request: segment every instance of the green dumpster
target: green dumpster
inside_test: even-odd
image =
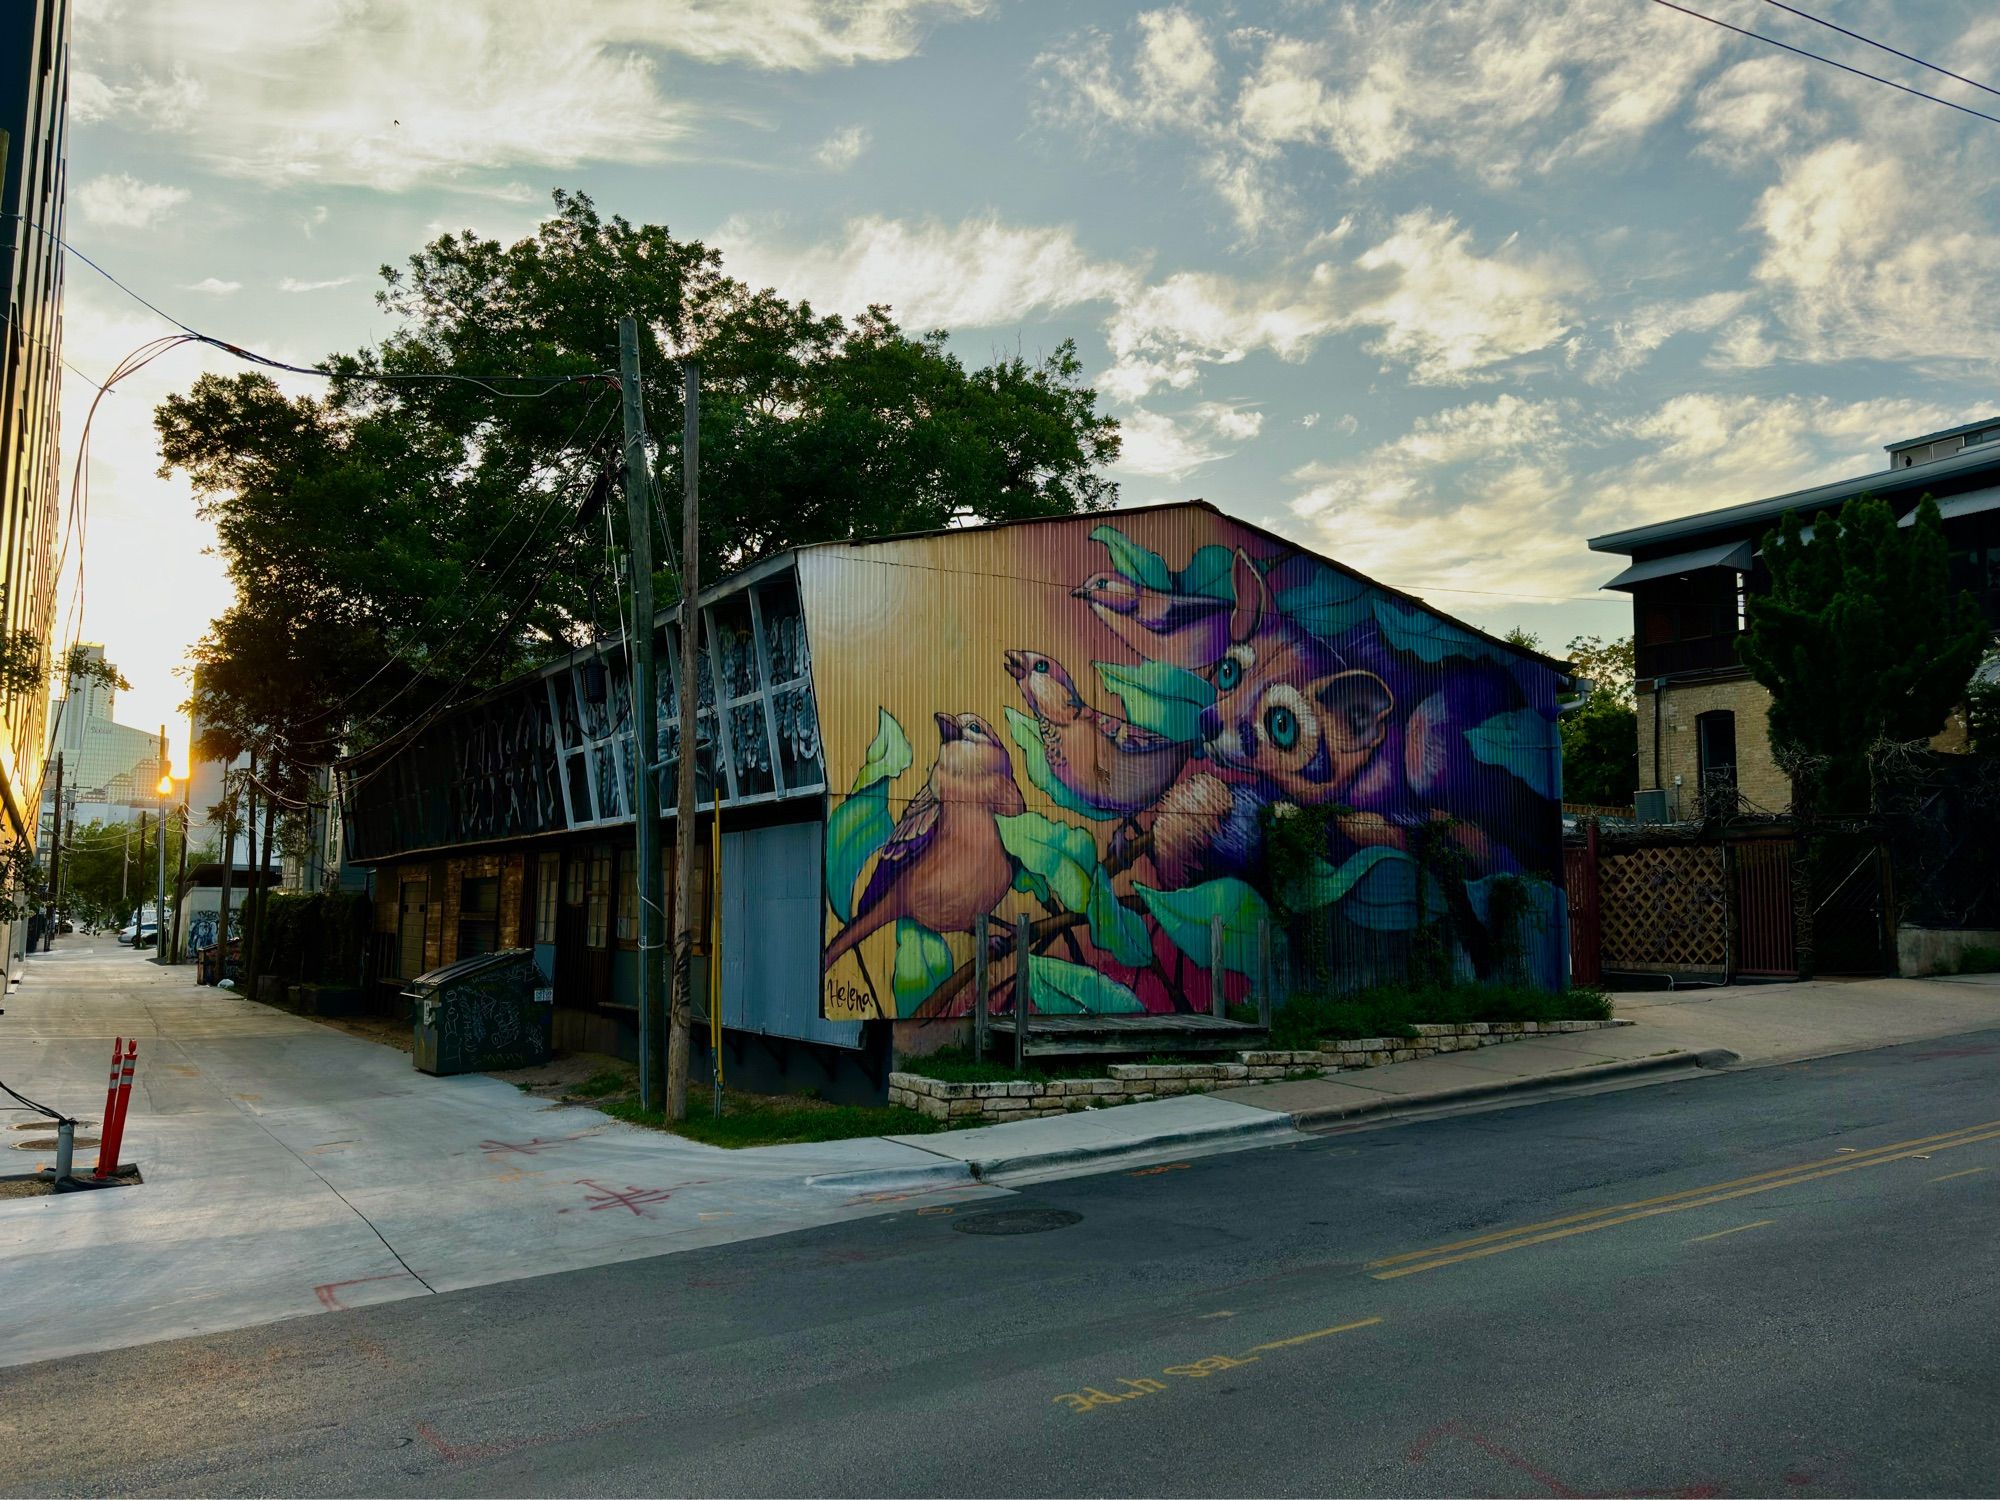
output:
[[[404,994],[411,1002],[414,1033],[413,1062],[418,1070],[434,1075],[535,1066],[549,1061],[553,996],[529,949],[514,949],[462,959],[418,976]]]

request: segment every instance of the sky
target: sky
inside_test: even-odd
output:
[[[184,323],[299,363],[378,342],[393,326],[374,301],[380,267],[461,228],[509,241],[532,232],[558,187],[720,248],[731,273],[839,312],[887,301],[910,329],[943,328],[968,363],[1076,341],[1091,382],[1123,425],[1121,504],[1202,497],[1488,629],[1527,628],[1556,650],[1575,635],[1627,633],[1625,599],[1598,589],[1620,564],[1585,548],[1587,536],[1886,467],[1882,444],[1999,412],[1991,356],[2000,330],[2000,125],[1889,90],[1642,0],[1301,0],[1164,6],[1031,0],[78,0],[73,34],[68,239]],[[228,596],[185,478],[159,476],[151,410],[203,371],[241,368],[220,351],[179,349],[102,398],[91,430],[83,605],[62,636],[102,641],[132,682],[119,719],[156,724],[186,699],[183,657]],[[2000,81],[2000,11],[1972,0],[1809,0],[1802,8],[1976,80]],[[97,380],[166,324],[73,260],[66,303],[63,432],[71,462]],[[1693,8],[1997,115],[2000,99],[1837,35],[1761,0],[1691,0]]]

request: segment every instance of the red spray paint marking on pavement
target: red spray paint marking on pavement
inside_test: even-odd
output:
[[[532,1157],[544,1151],[584,1138],[581,1134],[546,1141],[538,1137],[523,1143],[513,1143],[495,1140],[485,1140],[480,1143],[480,1149],[491,1156],[513,1153]]]
[[[629,1185],[623,1189],[611,1188],[592,1179],[578,1179],[575,1184],[592,1189],[585,1196],[589,1212],[620,1206],[641,1217],[649,1217],[642,1206],[668,1201],[672,1194],[687,1187],[702,1185],[710,1180],[702,1179],[678,1184],[665,1188],[643,1188]],[[557,1212],[570,1212],[568,1208]]]
[[[372,1282],[403,1279],[407,1273],[398,1272],[321,1284],[314,1287],[315,1295],[328,1310],[342,1310],[344,1306],[335,1294],[339,1289]]]

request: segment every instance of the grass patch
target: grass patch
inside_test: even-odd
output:
[[[691,1089],[688,1118],[669,1124],[660,1110],[644,1110],[633,1100],[616,1100],[600,1107],[607,1115],[635,1125],[664,1130],[711,1145],[733,1148],[827,1141],[888,1134],[934,1133],[945,1128],[943,1122],[932,1120],[906,1108],[833,1105],[802,1096],[769,1096],[726,1092],[722,1118],[714,1118],[708,1096]]]
[[[611,1095],[629,1092],[636,1087],[636,1079],[629,1073],[609,1068],[600,1070],[587,1079],[570,1087],[567,1092],[574,1097],[592,1099],[605,1098]]]
[[[1971,945],[1961,951],[1954,969],[1948,969],[1944,971],[1967,975],[2000,973],[2000,947]]]
[[[1611,1018],[1611,998],[1601,990],[1576,988],[1558,993],[1517,985],[1460,985],[1456,986],[1386,986],[1341,996],[1296,996],[1274,1011],[1270,1046],[1284,1050],[1312,1049],[1322,1040],[1351,1040],[1374,1037],[1414,1038],[1416,1025],[1504,1021],[1602,1020]]]
[[[984,1062],[975,1062],[968,1047],[956,1045],[943,1048],[921,1057],[897,1059],[897,1070],[951,1083],[1008,1082],[1045,1082],[1059,1078],[1104,1077],[1104,1062],[1081,1061],[1074,1063],[1030,1063],[1018,1072],[1008,1063],[995,1060],[991,1055]],[[1174,1061],[1162,1058],[1155,1061]]]

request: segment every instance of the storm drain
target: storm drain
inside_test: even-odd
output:
[[[954,1220],[952,1227],[957,1231],[971,1234],[1004,1235],[1041,1233],[1067,1227],[1081,1221],[1082,1215],[1074,1211],[1054,1209],[1010,1209],[982,1213]]]

